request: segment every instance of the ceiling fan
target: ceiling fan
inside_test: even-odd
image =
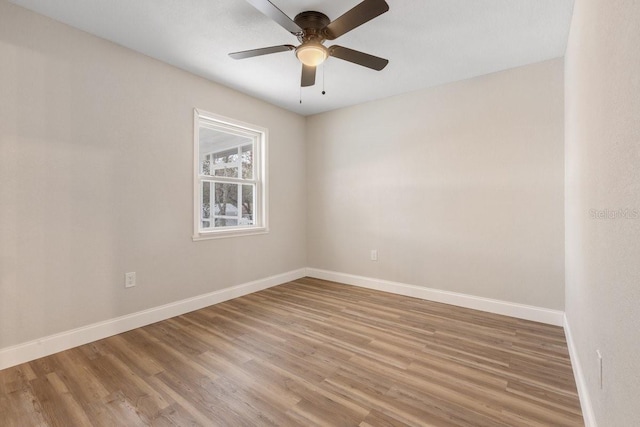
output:
[[[246,1],[298,38],[301,44],[297,46],[291,45],[281,45],[231,53],[228,55],[235,59],[243,59],[263,55],[293,50],[302,64],[301,87],[314,86],[316,74],[316,67],[330,56],[354,63],[380,72],[387,64],[389,60],[337,45],[326,48],[323,44],[325,40],[333,40],[388,11],[389,7],[385,0],[365,0],[332,22],[325,14],[315,11],[305,11],[300,13],[292,20],[269,0],[248,0]]]

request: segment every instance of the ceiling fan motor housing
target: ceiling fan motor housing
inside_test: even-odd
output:
[[[331,21],[325,14],[315,11],[306,11],[300,13],[294,18],[294,22],[301,28],[303,29],[303,32],[297,34],[298,40],[302,43],[309,41],[316,41],[321,43],[327,38],[323,32],[325,28]]]

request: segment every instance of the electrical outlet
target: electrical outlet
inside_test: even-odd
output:
[[[125,274],[125,288],[130,288],[136,286],[136,273],[134,272],[129,272]]]
[[[373,261],[377,261],[378,259],[378,251],[376,249],[372,249],[370,252],[370,259]]]
[[[599,383],[599,388],[603,390],[603,363],[602,356],[600,350],[596,350],[597,356],[597,360],[598,366],[597,364]]]

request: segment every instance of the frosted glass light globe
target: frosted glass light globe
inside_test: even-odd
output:
[[[296,50],[296,55],[299,60],[305,65],[310,66],[317,66],[324,62],[328,55],[328,51],[326,47],[319,43],[315,42],[306,42],[299,46]]]

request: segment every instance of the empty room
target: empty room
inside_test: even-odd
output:
[[[0,426],[29,426],[640,426],[640,48],[640,2],[635,0],[0,0]]]

